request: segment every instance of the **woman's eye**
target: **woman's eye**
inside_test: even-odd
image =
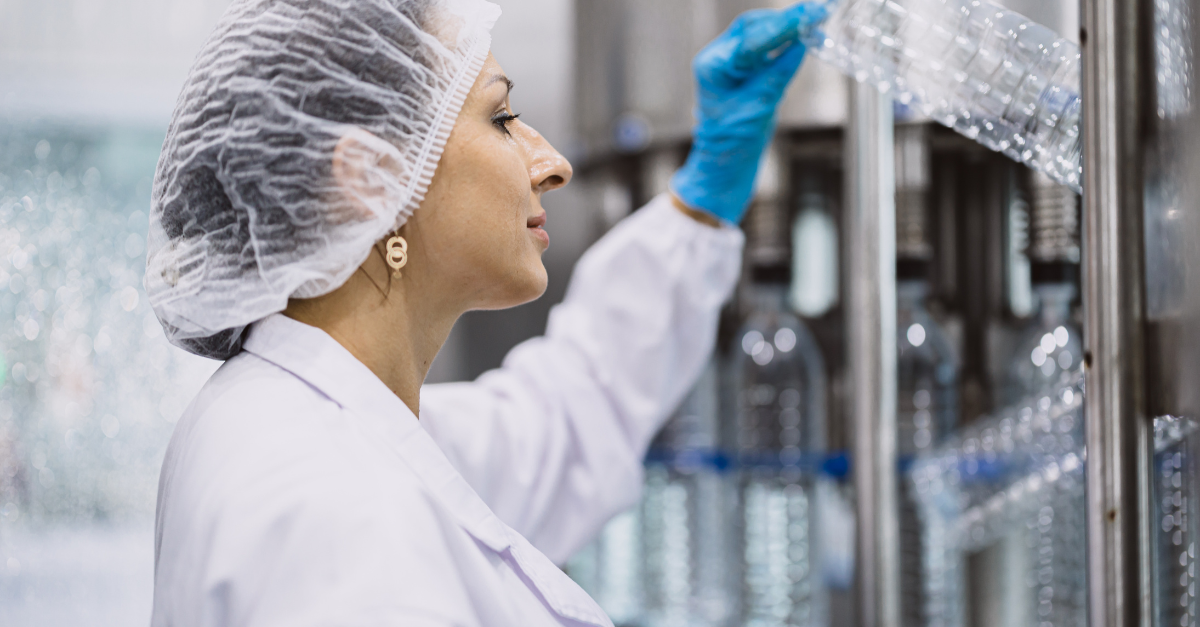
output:
[[[520,114],[513,115],[506,112],[504,113],[498,114],[492,118],[493,125],[495,125],[507,135],[510,133],[508,125],[519,118]]]

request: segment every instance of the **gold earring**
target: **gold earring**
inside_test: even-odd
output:
[[[400,270],[405,267],[408,261],[408,256],[407,252],[408,246],[406,240],[398,234],[389,239],[386,245],[386,261],[393,271],[393,278],[397,279],[401,278]]]

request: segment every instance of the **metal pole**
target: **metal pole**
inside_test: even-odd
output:
[[[899,627],[899,560],[896,461],[896,357],[895,190],[892,101],[870,85],[853,82],[846,151],[847,183],[847,230],[849,366],[854,430],[854,477],[858,505],[857,522],[856,581],[861,627]]]
[[[1083,47],[1084,277],[1086,395],[1087,493],[1089,623],[1094,627],[1150,626],[1149,543],[1148,516],[1143,502],[1147,499],[1150,426],[1145,409],[1143,339],[1144,326],[1143,191],[1145,77],[1146,13],[1141,0],[1083,0]]]

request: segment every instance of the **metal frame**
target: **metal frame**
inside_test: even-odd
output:
[[[854,479],[858,509],[857,522],[856,580],[860,627],[900,627],[898,516],[896,452],[896,348],[895,192],[892,99],[869,84],[852,83],[846,154],[847,188],[846,260],[849,278],[847,304],[848,356],[854,436]]]
[[[1127,627],[1152,625],[1152,583],[1149,517],[1149,468],[1152,430],[1147,411],[1144,348],[1145,320],[1143,215],[1146,85],[1148,62],[1148,0],[1082,0],[1084,187],[1084,281],[1086,396],[1089,624],[1098,627]],[[897,520],[895,446],[895,224],[891,102],[871,85],[852,84],[846,153],[848,180],[847,208],[848,330],[858,516],[857,581],[861,627],[895,627],[899,625]]]
[[[1151,431],[1146,409],[1144,369],[1144,287],[1143,192],[1144,132],[1147,8],[1144,0],[1082,0],[1084,187],[1084,283],[1086,397],[1089,623],[1096,627],[1151,625],[1151,594],[1149,558],[1148,475]]]

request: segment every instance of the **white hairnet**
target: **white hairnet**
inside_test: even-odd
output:
[[[423,199],[466,96],[479,73],[491,46],[490,30],[500,14],[499,7],[483,0],[235,0],[198,56],[176,106],[155,177],[145,286],[152,305],[171,342],[197,354],[224,360],[239,351],[245,327],[286,307],[289,298],[317,297],[338,288],[364,262],[374,243],[406,221]],[[369,192],[352,198],[334,182],[331,163],[335,147],[348,133],[388,159],[364,176]]]

